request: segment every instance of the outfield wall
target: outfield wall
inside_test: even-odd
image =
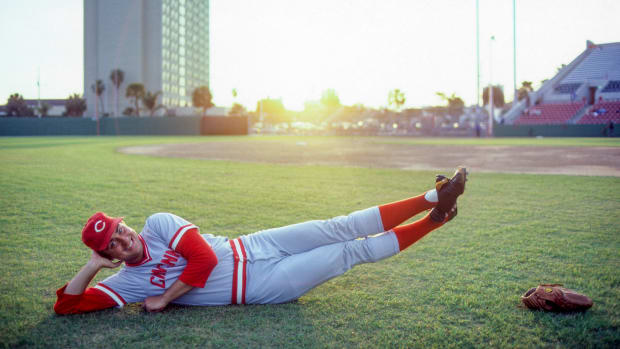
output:
[[[205,117],[201,118],[201,135],[248,135],[248,117],[244,116],[243,117],[237,116],[230,116],[226,117]]]
[[[608,136],[608,132],[607,125],[602,124],[592,125],[576,125],[572,124],[556,125],[505,125],[495,124],[493,129],[495,137],[534,137],[538,136],[549,137],[603,137]],[[614,135],[620,134],[620,130],[615,130]]]
[[[248,134],[248,117],[120,117],[118,118],[100,118],[99,129],[99,135],[243,135]],[[42,136],[65,135],[97,135],[97,121],[88,118],[52,117],[37,118],[33,117],[0,117],[0,136]],[[494,137],[533,137],[537,136],[552,137],[601,137],[608,136],[607,125],[506,125],[494,124]],[[614,136],[620,135],[620,129],[616,129]]]
[[[102,118],[99,122],[99,135],[105,135],[241,135],[248,134],[247,117],[121,117],[117,118]],[[97,135],[97,122],[89,118],[50,117],[41,118],[21,117],[1,117],[0,122],[0,136],[39,136],[62,135]]]

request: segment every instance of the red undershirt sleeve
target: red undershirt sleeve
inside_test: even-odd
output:
[[[65,291],[67,284],[64,285],[64,286],[57,290],[57,300],[54,306],[54,311],[58,314],[64,315],[69,314],[76,314],[90,312],[118,306],[117,302],[105,293],[104,292],[93,287],[87,288],[84,293],[77,295],[66,294]]]
[[[176,246],[175,251],[181,254],[187,261],[187,265],[179,278],[184,283],[194,287],[204,288],[207,280],[212,271],[218,263],[217,257],[212,249],[202,236],[198,233],[198,229],[194,228],[185,232],[179,242]]]

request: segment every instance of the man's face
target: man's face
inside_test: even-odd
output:
[[[121,221],[118,225],[115,231],[112,235],[106,249],[102,251],[113,260],[117,259],[129,263],[136,263],[143,259],[143,247],[141,242],[138,237],[138,234],[132,229],[123,223]]]

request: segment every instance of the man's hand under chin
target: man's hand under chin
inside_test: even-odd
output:
[[[97,252],[96,251],[92,251],[90,262],[99,267],[100,268],[111,268],[111,269],[119,267],[122,263],[122,261],[117,261],[115,262],[101,255]]]

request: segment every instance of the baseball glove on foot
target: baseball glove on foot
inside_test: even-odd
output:
[[[588,297],[573,290],[563,288],[561,284],[542,284],[537,287],[529,289],[521,298],[522,302],[530,309],[560,312],[583,311],[588,309],[593,305],[593,301]]]

